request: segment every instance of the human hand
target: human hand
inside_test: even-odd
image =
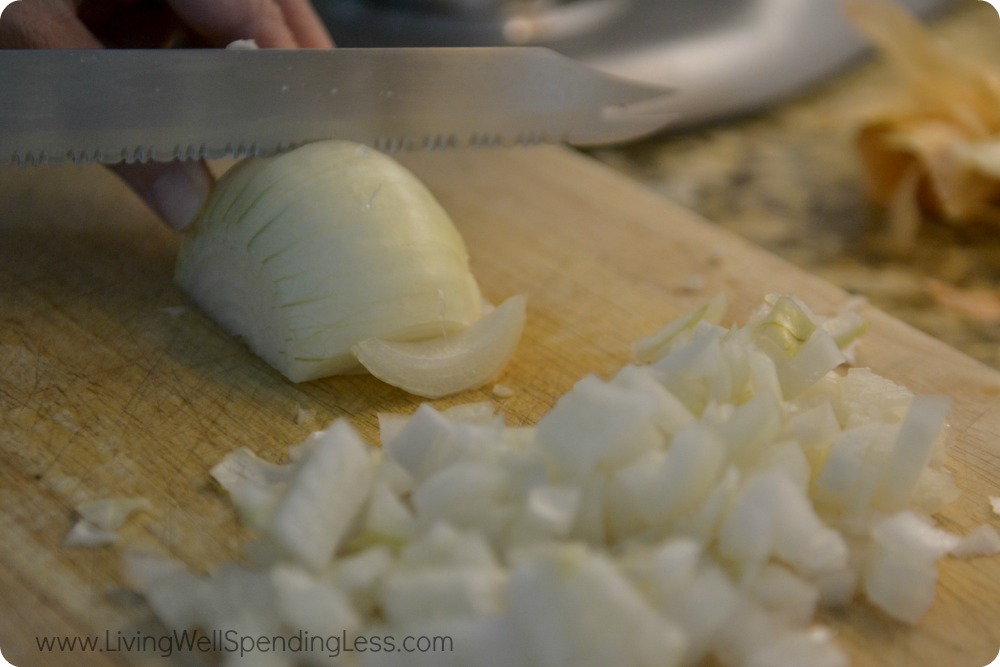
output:
[[[0,21],[0,48],[96,48],[109,47],[150,48],[176,45],[223,47],[238,39],[252,39],[262,48],[331,48],[334,43],[308,0],[18,0],[4,9]],[[163,221],[176,230],[183,230],[192,222],[207,198],[214,182],[204,162],[175,161],[170,163],[119,164],[111,167]]]

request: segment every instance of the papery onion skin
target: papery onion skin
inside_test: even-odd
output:
[[[273,158],[245,160],[221,178],[205,208],[182,243],[176,266],[176,281],[217,323],[291,380],[300,382],[354,369],[358,365],[349,348],[359,341],[374,337],[396,340],[421,339],[468,327],[481,316],[482,295],[470,269],[467,248],[449,216],[421,182],[395,160],[359,144],[341,141],[316,142]]]
[[[842,5],[849,20],[883,53],[903,86],[896,94],[879,92],[879,107],[866,114],[857,132],[857,147],[865,171],[870,196],[875,203],[889,208],[891,250],[904,254],[913,251],[916,230],[923,216],[935,217],[955,226],[1000,225],[998,157],[995,147],[1000,137],[1000,71],[988,62],[969,58],[936,39],[914,16],[894,2],[886,0],[845,0]]]

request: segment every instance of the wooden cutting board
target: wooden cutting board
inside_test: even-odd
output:
[[[365,376],[333,378],[297,386],[284,380],[196,310],[171,281],[177,241],[103,168],[0,169],[0,649],[18,665],[103,665],[153,661],[154,656],[130,654],[41,654],[35,636],[93,634],[148,626],[149,610],[122,586],[118,555],[125,546],[166,551],[201,569],[237,557],[245,536],[228,503],[209,483],[208,469],[235,447],[248,446],[268,458],[282,461],[288,447],[336,417],[348,417],[374,442],[377,411],[412,411],[416,399]],[[609,374],[628,361],[630,343],[721,290],[731,297],[733,319],[742,320],[768,291],[792,291],[821,312],[830,312],[848,298],[842,291],[722,231],[581,155],[559,148],[416,153],[403,159],[436,193],[467,239],[476,273],[487,296],[496,302],[516,292],[528,295],[529,324],[516,356],[500,380],[515,392],[501,401],[485,389],[443,401],[493,400],[512,424],[532,423],[585,373]],[[962,533],[985,521],[1000,527],[987,495],[1000,495],[1000,375],[874,309],[864,311],[873,323],[860,351],[860,363],[921,393],[945,393],[955,398],[949,437],[954,473],[964,495],[941,515],[945,527]],[[856,666],[909,665],[979,667],[992,660],[1000,646],[1000,557],[943,562],[936,604],[915,629],[891,622],[863,604],[827,617]],[[128,521],[115,548],[85,549],[62,547],[76,503],[111,496],[144,496],[156,510]]]

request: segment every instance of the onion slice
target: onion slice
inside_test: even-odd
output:
[[[377,338],[366,339],[353,346],[352,350],[360,363],[373,375],[383,381],[416,395],[428,398],[436,398],[485,385],[498,375],[513,354],[523,332],[526,318],[526,300],[521,294],[507,299],[498,307],[465,330],[422,341],[390,341]]]

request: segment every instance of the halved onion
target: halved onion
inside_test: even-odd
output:
[[[352,347],[364,340],[421,341],[439,336],[451,337],[481,319],[483,299],[470,269],[468,252],[450,217],[421,182],[396,161],[365,146],[343,141],[316,142],[273,158],[246,160],[222,176],[205,208],[182,243],[176,266],[176,281],[225,331],[244,340],[253,351],[295,383],[358,369]],[[502,365],[497,353],[485,352],[483,362],[494,375]],[[439,384],[451,391],[469,388],[453,375]],[[442,357],[456,348],[449,339],[431,353]],[[487,347],[489,340],[472,343],[472,332],[461,337],[464,346]],[[500,336],[507,357],[513,348],[510,335]],[[491,325],[473,330],[491,339]]]

